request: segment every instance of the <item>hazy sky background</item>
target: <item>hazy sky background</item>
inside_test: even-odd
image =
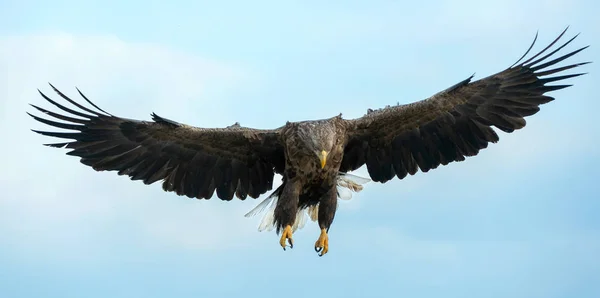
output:
[[[0,2],[0,125],[2,133],[0,185],[0,297],[205,297],[446,297],[600,297],[600,217],[600,163],[598,113],[600,101],[594,88],[600,80],[600,25],[597,1],[543,1],[420,1],[403,4],[399,1],[245,1],[26,1],[4,0]],[[539,50],[568,25],[572,26],[567,36],[583,32],[567,49],[592,46],[567,62],[595,61],[581,69],[591,74],[571,80],[576,86],[551,94],[559,99],[542,107],[542,111],[528,120],[527,128],[511,135],[500,133],[501,141],[466,161],[382,185],[374,183],[340,207],[330,234],[330,253],[320,259],[312,248],[320,232],[314,223],[295,234],[295,249],[283,252],[274,233],[257,233],[258,218],[248,219],[242,216],[260,201],[198,201],[162,192],[159,183],[148,187],[111,172],[96,173],[62,151],[40,146],[53,140],[29,131],[45,127],[27,116],[28,103],[50,107],[37,93],[36,87],[54,97],[47,81],[78,100],[75,85],[104,110],[129,118],[148,119],[151,112],[192,125],[221,128],[239,121],[242,125],[263,128],[277,127],[288,121],[324,118],[342,113],[347,118],[362,116],[368,109],[423,99],[473,74],[480,78],[510,66],[527,48],[539,28]]]

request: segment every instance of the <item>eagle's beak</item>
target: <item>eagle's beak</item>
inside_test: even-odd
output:
[[[327,152],[323,150],[322,150],[319,155],[320,163],[321,163],[321,167],[322,169],[324,168],[326,164],[326,160],[328,153],[329,152]]]

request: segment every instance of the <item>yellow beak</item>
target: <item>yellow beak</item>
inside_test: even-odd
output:
[[[326,164],[326,159],[328,154],[329,153],[328,152],[324,151],[324,150],[320,152],[319,157],[321,165],[322,170],[324,168]]]

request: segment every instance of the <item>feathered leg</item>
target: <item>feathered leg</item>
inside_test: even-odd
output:
[[[290,248],[293,248],[292,229],[292,225],[294,224],[296,217],[298,208],[300,185],[297,181],[287,181],[280,196],[274,213],[277,234],[284,228],[280,239],[280,244],[285,251],[286,247],[286,239],[289,243]]]
[[[321,199],[319,204],[318,215],[318,220],[321,231],[320,237],[318,239],[315,243],[315,251],[321,256],[325,255],[328,251],[328,232],[331,225],[334,219],[337,207],[337,192],[335,187],[332,187]]]

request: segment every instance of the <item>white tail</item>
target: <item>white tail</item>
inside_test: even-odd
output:
[[[258,229],[260,231],[271,231],[275,228],[274,221],[274,212],[279,198],[275,191],[274,192],[246,214],[245,217],[252,217],[263,212],[266,208],[267,210],[261,220]],[[363,185],[371,181],[370,179],[346,173],[339,173],[337,181],[337,193],[338,199],[345,200],[351,200],[353,192],[359,192],[363,189]],[[313,221],[318,221],[318,210],[319,204],[302,209],[299,209],[296,218],[294,225],[292,227],[293,232],[304,227],[308,217]]]

